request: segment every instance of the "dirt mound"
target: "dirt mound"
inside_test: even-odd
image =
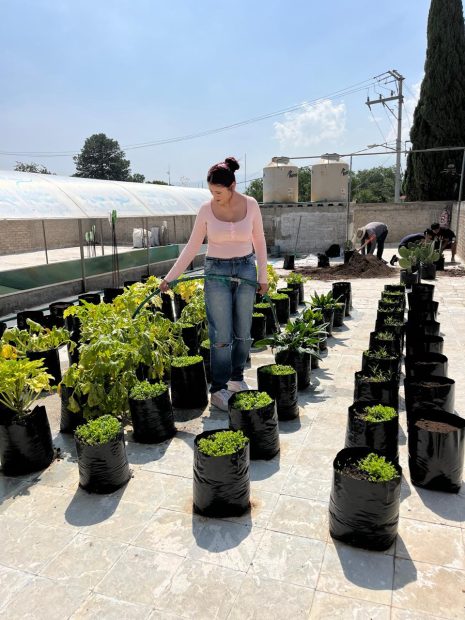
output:
[[[296,272],[321,280],[349,279],[364,278],[386,278],[398,276],[398,270],[389,266],[373,255],[362,255],[355,253],[347,264],[331,266],[326,268],[310,267],[295,268]]]
[[[465,277],[465,268],[464,268],[460,266],[455,268],[447,269],[443,270],[445,271],[436,271],[436,276],[449,277]]]

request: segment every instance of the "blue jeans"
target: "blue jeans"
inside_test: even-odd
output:
[[[249,353],[252,342],[250,336],[253,308],[255,301],[256,287],[246,283],[241,283],[211,279],[206,279],[204,287],[210,346],[211,377],[212,381],[210,391],[213,393],[222,389],[227,389],[227,381],[232,380],[239,381],[243,380],[244,367]],[[245,278],[257,282],[257,274],[254,254],[243,257],[227,259],[207,257],[205,263],[205,275],[219,275]]]

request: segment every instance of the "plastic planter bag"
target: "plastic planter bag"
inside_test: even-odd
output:
[[[50,380],[50,384],[56,386],[61,382],[62,378],[59,355],[58,349],[51,349],[46,351],[36,352],[29,351],[25,354],[29,360],[38,360],[43,359],[43,365],[46,370],[54,379]]]
[[[254,343],[260,341],[266,337],[266,316],[252,316],[251,335],[252,340],[253,339]]]
[[[299,293],[298,289],[295,289],[289,286],[285,288],[277,289],[277,293],[282,293],[286,294],[289,298],[290,302],[290,314],[294,314],[298,312],[299,298]]]
[[[345,302],[343,299],[342,302],[338,302],[335,307],[334,310],[334,314],[333,327],[342,327],[344,323],[345,309]]]
[[[386,456],[390,461],[397,461],[398,457],[398,438],[399,420],[398,416],[387,421],[379,422],[374,422],[366,421],[361,414],[367,406],[373,406],[379,404],[375,402],[355,402],[348,408],[348,417],[345,444],[345,448],[358,447],[367,447]]]
[[[136,442],[145,443],[149,444],[162,442],[172,437],[176,432],[173,413],[168,389],[158,396],[143,400],[129,398],[129,405],[133,427],[133,435]]]
[[[353,307],[352,302],[351,282],[336,282],[332,284],[332,292],[335,299],[341,298],[340,301],[345,301],[345,316],[350,316],[350,311]]]
[[[167,293],[161,293],[161,297],[162,301],[161,311],[165,317],[172,321],[175,320],[173,304],[171,296]]]
[[[284,299],[270,299],[274,305],[277,319],[280,324],[286,324],[290,317],[290,300],[288,296]]]
[[[89,445],[82,442],[75,437],[75,441],[78,459],[79,477],[79,485],[86,491],[99,494],[110,493],[118,489],[128,482],[130,475],[122,428],[116,439],[105,444],[95,445]]]
[[[58,327],[64,327],[65,321],[63,316],[64,310],[73,305],[73,302],[63,301],[57,301],[59,302],[54,302],[49,305],[50,316],[52,325]]]
[[[77,427],[78,426],[84,424],[85,422],[82,412],[73,412],[68,409],[68,405],[69,397],[73,390],[62,384],[60,387],[61,395],[61,405],[60,428],[61,433],[65,433],[73,434]],[[75,400],[76,396],[74,396]]]
[[[257,369],[258,390],[265,392],[276,401],[278,420],[289,420],[297,418],[299,414],[297,386],[297,373],[282,375],[274,375],[264,370],[270,366],[262,366]]]
[[[406,356],[416,355],[420,355],[423,353],[443,353],[444,338],[441,336],[422,336],[421,332],[410,332],[406,334]]]
[[[323,308],[322,311],[324,319],[324,322],[328,324],[326,328],[327,334],[328,337],[332,336],[332,333],[334,325],[334,316],[335,312],[334,308]]]
[[[415,415],[415,420],[410,422],[408,436],[409,465],[411,480],[414,485],[430,489],[446,492],[459,493],[461,486],[464,461],[465,439],[465,419],[453,414],[443,411],[417,411]]]
[[[240,430],[250,439],[250,458],[268,460],[274,457],[280,450],[279,440],[278,419],[275,401],[264,407],[244,411],[234,408],[232,404],[236,395],[242,392],[237,392],[229,398],[229,425],[230,429],[235,431]]]
[[[412,292],[413,296],[424,301],[432,301],[433,299],[435,286],[430,284],[420,283],[415,283],[412,287]]]
[[[173,406],[179,408],[204,408],[208,403],[208,390],[203,360],[194,364],[182,367],[171,366],[171,397]]]
[[[288,350],[285,349],[277,351],[275,355],[276,364],[288,365],[292,366],[297,372],[297,386],[299,390],[305,389],[311,384],[311,355],[308,353],[295,350]]]
[[[188,355],[192,356],[197,355],[199,347],[199,327],[196,325],[190,325],[182,328],[182,338],[189,351]]]
[[[402,345],[402,336],[394,334],[395,336],[394,340],[384,340],[379,337],[379,331],[375,331],[370,333],[369,344],[369,349],[375,349],[383,347],[389,352],[395,355],[399,355],[401,353]],[[389,331],[388,329],[381,328],[380,332]]]
[[[23,475],[43,469],[49,466],[53,459],[54,455],[51,432],[45,408],[44,406],[36,406],[32,412],[20,418],[14,415],[6,408],[2,409],[0,420],[0,458],[3,474],[7,476]]]
[[[249,475],[250,455],[249,443],[243,448],[231,455],[217,456],[204,455],[197,447],[200,440],[218,432],[218,430],[204,432],[196,437],[194,443],[193,488],[193,496],[194,512],[209,517],[224,517],[239,516],[249,509],[250,503],[250,479]]]
[[[455,391],[455,380],[445,377],[435,376],[433,377],[418,379],[404,378],[405,400],[405,406],[408,420],[414,411],[420,409],[425,409],[444,410],[450,413],[454,413]]]
[[[332,537],[352,546],[381,551],[389,548],[395,540],[398,528],[401,482],[402,468],[394,463],[399,476],[387,482],[373,482],[366,480],[360,480],[350,477],[341,471],[347,464],[357,462],[374,450],[363,448],[346,448],[338,453],[333,463],[333,480],[329,508],[329,529]]]
[[[365,402],[370,401],[375,401],[379,404],[392,407],[398,410],[398,394],[399,384],[397,378],[393,378],[387,381],[369,381],[363,378],[364,372],[359,370],[355,375],[354,401],[358,401]]]
[[[405,357],[405,373],[407,378],[415,378],[419,379],[434,376],[447,376],[448,366],[448,358],[444,355],[437,353],[426,353],[422,355],[413,355]]]
[[[299,294],[298,301],[299,304],[303,304],[305,300],[304,288],[304,284],[305,283],[302,282],[298,283],[287,283],[287,288],[291,288],[297,290]]]
[[[396,355],[394,359],[381,358],[368,356],[365,350],[362,355],[362,371],[367,371],[370,367],[377,366],[382,372],[390,372],[400,376],[401,366],[401,355]]]

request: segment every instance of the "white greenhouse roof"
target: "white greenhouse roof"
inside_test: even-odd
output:
[[[206,202],[210,197],[209,191],[205,189],[79,178],[0,170],[0,220],[40,219],[38,220],[64,219],[108,218],[111,211],[116,210],[119,218],[182,215],[196,215],[202,203]]]

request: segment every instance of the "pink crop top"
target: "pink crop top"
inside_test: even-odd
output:
[[[169,282],[178,278],[193,260],[206,236],[208,236],[207,256],[214,258],[220,258],[224,259],[245,256],[255,251],[258,268],[258,282],[267,283],[267,254],[262,219],[259,206],[254,198],[246,196],[247,204],[247,210],[245,218],[237,222],[227,222],[217,219],[213,213],[210,201],[202,205],[197,215],[191,235],[187,244],[181,253],[176,262],[164,279]]]

